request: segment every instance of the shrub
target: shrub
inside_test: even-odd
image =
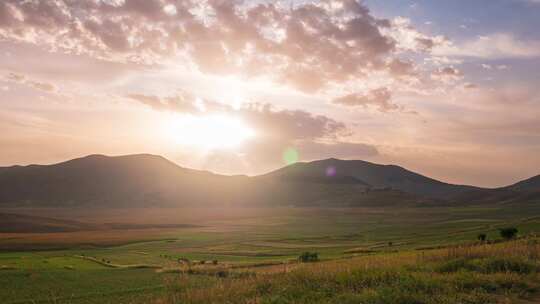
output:
[[[478,235],[477,238],[479,241],[484,242],[487,240],[487,235],[484,233],[482,233]]]
[[[501,237],[507,240],[508,240],[512,239],[516,237],[518,232],[518,229],[514,227],[509,227],[507,228],[502,228],[499,230]]]
[[[220,270],[216,272],[216,276],[221,278],[225,278],[228,277],[229,273],[226,271],[224,270]]]
[[[179,258],[178,257],[177,262],[180,264],[190,264],[190,260],[186,258],[181,258],[183,257]]]
[[[319,260],[319,258],[318,253],[314,252],[304,252],[298,257],[299,261],[304,263],[309,262],[315,262]]]

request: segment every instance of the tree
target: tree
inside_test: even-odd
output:
[[[505,239],[505,240],[509,240],[515,238],[518,232],[518,229],[514,227],[509,227],[507,228],[503,228],[499,230],[501,237]]]
[[[319,260],[319,258],[318,253],[314,252],[304,252],[298,257],[299,261],[304,263],[309,262],[315,262]]]
[[[487,240],[487,235],[484,233],[482,233],[478,235],[477,238],[479,241],[484,242]]]

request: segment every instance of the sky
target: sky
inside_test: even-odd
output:
[[[491,187],[504,186],[540,173],[540,0],[440,0],[410,1],[352,0],[296,1],[150,0],[4,0],[0,2],[0,166],[54,163],[91,154],[119,155],[141,153],[159,154],[182,166],[227,174],[262,174],[293,162],[328,158],[359,159],[386,164],[395,164],[446,182]]]

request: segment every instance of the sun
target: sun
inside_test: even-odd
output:
[[[232,149],[238,147],[248,139],[255,136],[255,131],[247,125],[239,118],[223,114],[203,115],[204,116],[190,115],[182,115],[174,114],[168,118],[165,126],[169,138],[176,144],[196,148],[209,150],[220,149]]]

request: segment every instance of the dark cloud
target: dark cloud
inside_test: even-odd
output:
[[[392,95],[390,91],[386,88],[381,88],[372,90],[364,94],[358,93],[354,93],[337,98],[332,101],[333,103],[353,107],[357,106],[368,107],[374,107],[378,110],[382,112],[387,112],[391,111],[400,110],[401,107],[391,102]]]
[[[335,138],[339,136],[346,135],[348,131],[345,124],[323,115],[317,115],[301,110],[281,110],[275,109],[268,104],[251,104],[246,107],[232,112],[237,114],[257,130],[263,130],[263,134],[274,139],[287,140],[311,140],[321,138]]]

